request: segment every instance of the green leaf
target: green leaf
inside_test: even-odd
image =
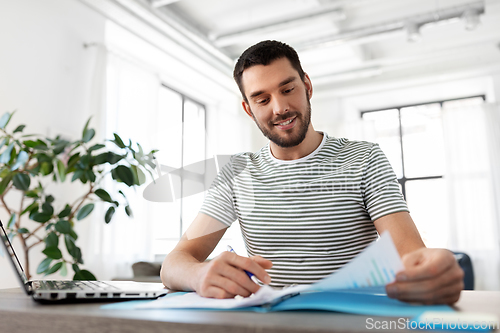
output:
[[[132,165],[131,168],[133,172],[135,185],[142,185],[146,180],[146,178],[144,174],[141,169],[134,165]]]
[[[38,202],[35,201],[27,207],[22,211],[21,216],[25,214],[25,213],[29,211],[30,213],[34,211],[34,210],[38,210],[39,205]]]
[[[77,264],[72,264],[72,268],[75,273],[79,272],[80,270],[80,269]]]
[[[77,179],[79,179],[84,173],[84,171],[79,169],[80,170],[75,171],[74,173],[71,181],[73,182],[74,181]]]
[[[42,204],[42,212],[46,214],[52,215],[54,214],[54,210],[51,204],[47,202],[43,203],[45,204]]]
[[[26,228],[20,228],[16,231],[20,234],[24,234],[29,233],[29,230]]]
[[[112,206],[110,207],[109,207],[105,215],[105,223],[109,223],[111,220],[115,212],[115,208]]]
[[[4,129],[6,127],[10,120],[12,116],[15,112],[9,113],[10,112],[6,112],[5,115],[4,113],[0,119],[0,129]]]
[[[125,210],[126,214],[130,217],[133,217],[133,213],[129,205],[128,204],[125,208]]]
[[[27,125],[19,125],[13,132],[13,133],[22,132],[26,126]]]
[[[67,217],[71,212],[71,208],[67,203],[65,207],[58,215],[58,217],[61,218]]]
[[[68,272],[67,269],[67,267],[66,262],[62,262],[62,266],[60,272],[61,276],[66,276]]]
[[[59,178],[62,181],[60,182],[64,182],[66,178],[66,168],[64,164],[61,160],[57,160],[57,164],[56,162]]]
[[[2,195],[6,189],[13,177],[13,175],[14,174],[10,173],[8,175],[3,178],[0,182],[0,195]]]
[[[39,196],[37,190],[35,189],[36,190],[31,190],[26,192],[25,195],[26,197],[33,198],[39,198]]]
[[[94,145],[88,149],[89,152],[101,149],[105,147],[105,145],[103,144],[96,144]]]
[[[14,143],[11,143],[6,149],[0,156],[0,164],[8,164],[11,159],[11,152],[12,152],[14,147]]]
[[[112,178],[123,182],[129,187],[134,185],[135,181],[133,173],[131,169],[123,165],[119,165],[114,169],[112,171]]]
[[[17,169],[22,166],[23,168],[25,164],[29,158],[29,157],[28,153],[24,151],[20,151],[17,157],[16,162],[11,168],[11,171],[17,170]]]
[[[46,162],[42,162],[41,164],[41,168],[40,170],[42,175],[44,176],[49,174],[52,173],[53,169],[53,167],[52,163]]]
[[[59,237],[54,232],[50,232],[45,239],[46,248],[47,247],[58,247],[59,239]]]
[[[61,268],[63,263],[61,262],[59,262],[55,264],[45,273],[45,275],[49,275],[52,274],[56,272]]]
[[[85,135],[86,130],[87,132],[88,126],[92,118],[92,115],[87,121],[82,132],[82,137],[86,136]]]
[[[117,163],[118,162],[123,159],[123,156],[116,154],[112,152],[106,152],[96,156],[94,160],[95,164],[98,165],[106,163],[108,163],[112,165]]]
[[[77,250],[78,249],[79,249],[75,244],[73,239],[68,235],[65,235],[65,238],[64,236],[66,248],[68,252],[71,256],[77,260],[79,259],[79,256],[81,256],[81,251]]]
[[[30,140],[26,140],[22,142],[24,143],[23,144],[28,147],[31,148],[32,148],[36,147],[38,143],[37,142],[37,141]]]
[[[72,230],[70,222],[66,220],[59,220],[55,225],[55,227],[56,231],[57,231],[64,234],[69,234],[71,231]]]
[[[95,192],[96,195],[102,200],[106,202],[114,203],[111,197],[108,192],[103,189],[97,189]]]
[[[37,270],[37,274],[41,274],[45,272],[49,269],[50,265],[53,260],[52,258],[46,258],[38,265]]]
[[[85,142],[85,143],[90,141],[95,135],[95,130],[93,129],[88,129],[84,132],[83,136],[82,141]]]
[[[49,203],[53,203],[55,199],[52,195],[48,195],[45,199],[45,202]]]
[[[90,271],[86,270],[81,270],[74,274],[73,280],[89,280],[94,281],[98,280],[96,278]]]
[[[29,175],[21,173],[17,173],[13,178],[13,186],[22,191],[26,191],[29,189],[30,183],[31,180]]]
[[[57,260],[62,258],[62,254],[58,247],[54,246],[50,246],[52,247],[46,247],[42,252],[48,257]]]
[[[94,205],[93,202],[82,207],[78,212],[76,216],[77,220],[81,220],[88,216],[92,211],[94,209]]]
[[[115,133],[113,133],[114,137],[114,138],[115,139],[110,141],[113,142],[120,148],[124,148],[126,147],[119,135]]]
[[[85,177],[91,182],[95,182],[96,178],[95,173],[90,170],[86,170],[85,173]]]
[[[67,165],[67,169],[70,169],[75,166],[75,164],[79,161],[80,157],[80,152],[76,153],[69,158]]]
[[[72,239],[77,240],[78,238],[78,236],[73,229],[72,229],[69,234],[69,235]]]
[[[48,221],[52,218],[52,215],[50,214],[45,213],[41,212],[32,212],[29,217],[32,220],[37,222],[44,223]]]
[[[9,220],[7,224],[7,229],[10,229],[15,223],[16,219],[16,215],[15,213],[11,213],[13,214],[11,215]]]

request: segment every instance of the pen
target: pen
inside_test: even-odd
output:
[[[258,280],[257,279],[254,275],[254,274],[248,271],[244,270],[244,271],[252,281],[258,284]],[[227,245],[227,251],[230,252],[237,254],[236,253],[233,248],[229,245]]]

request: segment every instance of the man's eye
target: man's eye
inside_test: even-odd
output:
[[[295,88],[290,88],[285,90],[284,89],[284,93],[289,93],[293,91],[294,89]]]
[[[256,103],[259,104],[264,104],[268,101],[267,97],[266,99],[257,100]]]

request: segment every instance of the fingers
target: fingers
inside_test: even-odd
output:
[[[266,283],[270,283],[270,278],[264,268],[271,267],[273,263],[261,257],[252,259],[238,256],[234,253],[224,252],[209,262],[203,263],[200,267],[198,280],[199,282],[196,290],[201,296],[219,298],[227,298],[239,295],[246,297],[258,291],[260,286],[253,282],[245,272],[245,270],[254,274],[257,278]]]
[[[448,270],[454,265],[456,265],[456,261],[453,255],[450,251],[443,249],[433,249],[423,248],[409,253],[403,256],[402,260],[405,267],[404,271],[398,273],[396,276],[396,281],[415,281],[429,279],[439,275]]]
[[[422,249],[423,251],[417,250],[404,258],[405,270],[397,275],[396,281],[386,286],[386,290],[389,297],[410,302],[420,302],[426,304],[452,304],[458,301],[463,285],[463,271],[456,262],[450,251],[438,249]]]
[[[271,280],[270,276],[260,264],[261,263],[268,265],[267,262],[269,262],[273,266],[271,262],[263,258],[258,259],[258,257],[255,257],[252,259],[246,257],[242,257],[235,254],[235,253],[226,252],[220,255],[221,257],[223,256],[227,259],[229,264],[233,266],[249,272],[253,274],[261,281],[265,284],[269,284]]]

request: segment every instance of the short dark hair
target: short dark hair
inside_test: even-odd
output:
[[[258,43],[250,47],[242,53],[237,62],[234,69],[233,76],[238,86],[244,100],[248,102],[248,101],[245,95],[242,80],[243,71],[255,65],[268,65],[275,60],[283,58],[287,58],[290,62],[292,66],[298,73],[303,82],[305,79],[305,74],[302,68],[297,52],[290,46],[282,42],[271,40],[267,40]]]

